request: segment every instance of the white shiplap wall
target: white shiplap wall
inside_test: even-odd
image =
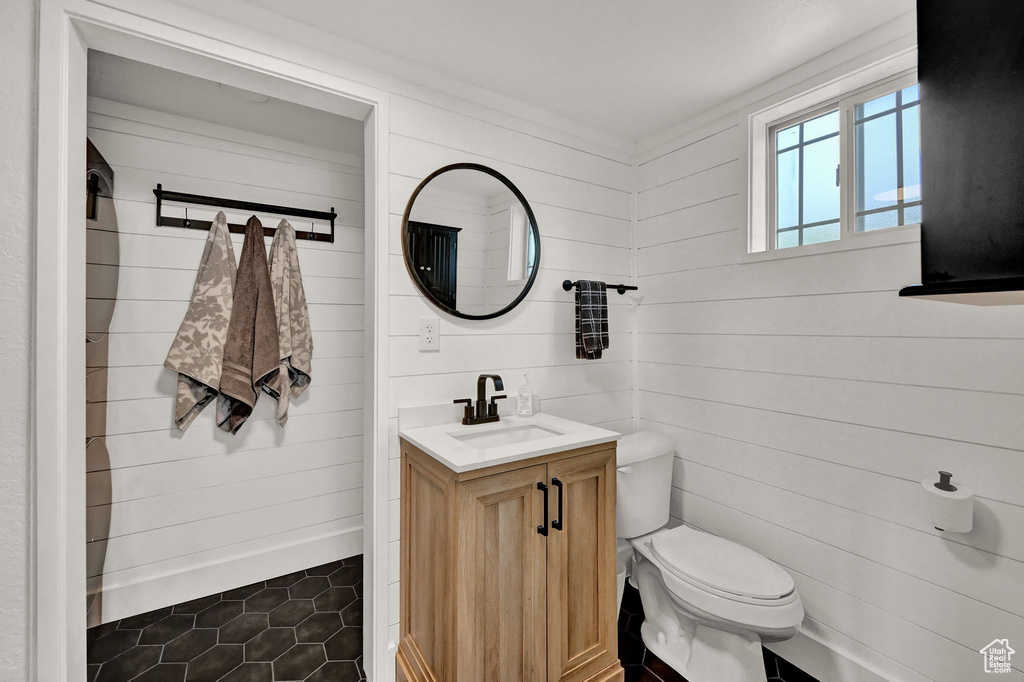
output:
[[[747,114],[744,109],[642,156],[637,174],[637,272],[644,299],[638,313],[639,426],[669,435],[677,447],[672,513],[687,523],[750,546],[784,566],[793,575],[806,607],[805,632],[888,679],[946,682],[983,679],[979,649],[997,637],[1024,643],[1024,312],[1020,307],[986,308],[901,299],[896,291],[920,278],[918,242],[841,252],[754,261],[745,258]],[[918,482],[941,468],[977,490],[975,530],[970,535],[940,534],[924,516]],[[843,661],[818,658],[798,639],[775,647],[795,663],[829,680],[862,680]],[[1024,679],[1024,657],[1008,679]]]
[[[510,236],[513,204],[518,205],[519,201],[512,196],[499,198],[493,198],[489,208],[487,244],[486,281],[485,295],[487,309],[494,310],[504,307],[517,297],[523,286],[523,280],[510,279]],[[530,239],[529,232],[521,235],[522,239]],[[522,246],[522,252],[524,256],[528,247]]]
[[[120,279],[118,300],[109,336],[109,385],[105,408],[111,471],[89,471],[88,485],[101,487],[109,474],[112,492],[112,517],[104,573],[103,620],[112,620],[359,553],[362,541],[363,319],[363,174],[361,158],[103,100],[89,102],[89,136],[114,169],[120,245]],[[313,383],[304,395],[292,402],[289,422],[282,430],[274,418],[274,401],[264,394],[250,420],[235,437],[217,430],[210,405],[183,435],[172,426],[176,376],[161,365],[185,311],[207,232],[156,227],[153,189],[159,181],[165,189],[286,205],[338,210],[335,244],[299,242],[300,258],[314,336]],[[209,220],[215,209],[192,208],[190,216]],[[248,215],[229,214],[229,221],[244,223]],[[89,543],[89,552],[103,551],[103,542]],[[260,216],[266,225],[276,226],[274,216]],[[239,254],[243,235],[232,235]],[[96,509],[88,515],[95,526]]]
[[[399,534],[399,459],[397,412],[399,407],[445,403],[474,393],[477,374],[494,371],[504,378],[506,392],[513,394],[525,370],[545,412],[618,430],[632,430],[632,321],[628,297],[610,297],[611,346],[601,361],[575,360],[572,293],[561,290],[562,279],[593,278],[617,282],[632,277],[632,165],[444,108],[396,96],[391,101],[390,174],[391,229],[390,266],[390,481],[390,641],[397,642],[399,603],[398,576]],[[441,314],[440,352],[418,353],[418,317],[440,315],[418,292],[405,270],[400,243],[401,220],[407,199],[421,179],[439,167],[456,162],[478,162],[498,170],[519,187],[534,209],[542,237],[541,269],[528,298],[510,313],[490,321],[468,321]]]

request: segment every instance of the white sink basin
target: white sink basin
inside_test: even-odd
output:
[[[463,425],[455,419],[463,412],[460,406],[441,405],[418,408],[402,408],[399,412],[399,435],[457,473],[538,457],[571,449],[615,441],[620,434],[605,429],[541,413],[528,417],[502,414],[500,422],[469,426]]]
[[[509,445],[529,442],[552,437],[565,435],[565,432],[548,427],[530,424],[524,425],[512,425],[481,432],[459,432],[448,434],[455,439],[481,450]]]

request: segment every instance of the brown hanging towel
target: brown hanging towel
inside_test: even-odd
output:
[[[225,431],[236,433],[251,414],[264,384],[272,384],[280,365],[280,356],[277,320],[262,223],[253,215],[248,221],[236,278],[231,318],[225,347],[220,389],[224,402],[218,409],[218,425]]]

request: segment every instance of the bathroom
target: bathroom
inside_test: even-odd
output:
[[[885,205],[857,216],[856,173],[843,170],[857,147],[858,106],[900,93],[894,114],[908,132],[918,110],[917,65],[927,46],[922,20],[954,3],[864,2],[597,3],[441,4],[164,0],[16,0],[5,4],[3,118],[3,356],[12,385],[4,399],[0,579],[0,680],[191,679],[418,679],[408,632],[417,622],[455,628],[457,617],[422,620],[423,604],[450,597],[455,614],[471,589],[418,589],[410,532],[441,532],[443,515],[404,514],[419,497],[407,463],[431,449],[414,431],[439,423],[477,435],[516,425],[589,432],[587,456],[618,451],[610,476],[624,495],[629,457],[664,456],[670,470],[632,499],[668,499],[668,528],[697,531],[710,556],[720,550],[785,583],[794,624],[743,649],[761,657],[754,678],[721,666],[718,679],[961,682],[997,673],[1024,680],[1024,565],[1024,314],[1012,291],[923,291],[943,251],[928,234],[930,188],[928,140],[956,140],[921,127],[923,171],[914,169],[913,134],[901,139],[900,182],[868,194]],[[265,394],[235,436],[216,429],[212,405],[183,433],[174,425],[175,373],[161,366],[184,314],[208,233],[172,223],[213,221],[218,206],[167,199],[156,223],[157,188],[236,201],[221,207],[241,227],[252,213],[270,229],[281,220],[335,240],[295,240],[315,343],[311,388],[291,401],[288,424],[274,425],[274,398]],[[549,461],[524,498],[549,535],[528,528],[530,541],[572,545],[571,560],[594,550],[600,569],[575,564],[600,603],[602,677],[561,672],[458,674],[443,665],[421,679],[607,679],[704,682],[717,677],[657,652],[652,602],[629,583],[669,585],[669,571],[602,521],[592,525],[607,542],[581,548],[568,539],[585,490]],[[524,270],[506,277],[517,288],[498,304],[453,311],[415,271],[411,222],[438,223],[474,184],[425,184],[433,180],[474,173],[517,200]],[[817,187],[837,205],[836,218],[800,217],[798,229],[777,226],[779,169],[775,133],[804,128],[836,108],[851,114],[825,135],[839,168]],[[241,615],[296,634],[280,652],[247,658],[246,642],[220,640],[187,661],[147,657],[142,631],[199,616],[181,605],[213,597],[232,618],[200,630],[220,630]],[[86,231],[87,138],[111,167],[117,219],[115,249],[97,249]],[[577,357],[576,300],[579,281],[607,282],[607,344],[594,359]],[[270,625],[270,605],[245,601],[262,592],[311,602],[332,589],[351,590],[351,601],[313,608],[314,621]],[[1022,278],[1012,236],[966,279]],[[88,301],[113,301],[103,363],[80,340],[94,329]],[[996,192],[974,180],[951,210],[983,216]],[[1015,155],[993,146],[991,180],[1020,177]],[[91,275],[117,270],[115,296],[88,296]],[[105,457],[85,452],[86,437],[107,440]],[[459,491],[476,482],[449,459]],[[619,560],[633,575],[617,602]],[[329,653],[326,641],[344,632],[345,655]],[[104,655],[94,643],[113,634],[123,641]],[[214,649],[221,658],[206,668],[191,661]],[[1007,85],[1001,74],[982,70],[978,82]],[[501,420],[462,426],[459,419],[487,419],[490,404]],[[948,471],[960,497],[934,485]],[[617,500],[601,485],[604,518]],[[290,669],[273,656],[309,657]],[[254,202],[297,211],[255,211]],[[514,649],[522,633],[495,640]],[[229,237],[241,256],[243,234]]]

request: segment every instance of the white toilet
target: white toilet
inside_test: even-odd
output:
[[[617,535],[630,543],[633,559],[631,583],[639,588],[645,616],[640,632],[647,648],[691,682],[762,682],[767,680],[761,648],[762,642],[782,641],[796,635],[805,612],[791,576],[775,563],[756,552],[731,541],[685,526],[668,529],[673,460],[673,445],[668,438],[648,431],[624,436],[618,443],[617,506]]]

